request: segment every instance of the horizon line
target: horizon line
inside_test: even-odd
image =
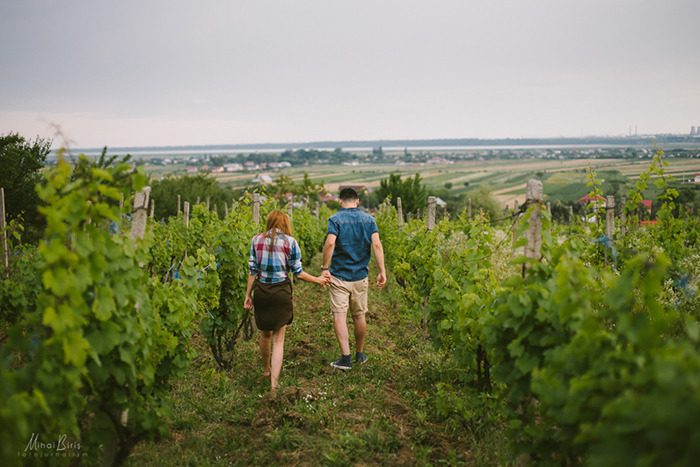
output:
[[[112,151],[120,151],[132,149],[178,149],[182,150],[195,149],[313,149],[333,147],[337,148],[380,147],[384,145],[403,146],[424,146],[428,145],[441,146],[453,146],[457,143],[475,145],[482,145],[500,143],[507,143],[511,145],[523,145],[546,141],[565,141],[580,142],[587,141],[590,145],[592,140],[602,141],[613,140],[617,141],[644,140],[659,138],[688,138],[700,142],[700,138],[696,135],[673,133],[663,134],[643,134],[607,136],[596,135],[582,136],[534,137],[478,138],[468,137],[444,138],[396,139],[321,140],[316,141],[294,142],[236,143],[208,144],[165,145],[104,146],[94,147],[72,148],[73,151],[101,151],[105,147]]]

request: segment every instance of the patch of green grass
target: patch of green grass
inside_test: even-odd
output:
[[[420,316],[403,305],[403,292],[389,273],[389,283],[383,291],[370,290],[370,311],[367,316],[368,330],[365,349],[370,361],[345,373],[329,366],[339,353],[326,291],[307,283],[295,282],[295,319],[287,329],[280,389],[272,395],[269,391],[269,380],[263,379],[256,337],[236,344],[238,355],[231,370],[219,371],[205,348],[193,362],[185,377],[174,385],[171,397],[174,412],[168,438],[156,442],[139,444],[127,460],[126,465],[343,465],[502,465],[512,463],[497,407],[486,407],[479,412],[474,405],[456,404],[460,400],[476,400],[460,369],[441,351],[436,350],[425,328],[420,325]],[[320,268],[318,256],[307,268],[312,274]],[[482,425],[474,425],[475,412],[484,421]],[[440,391],[440,383],[450,383],[450,388]],[[444,409],[452,403],[456,408]]]

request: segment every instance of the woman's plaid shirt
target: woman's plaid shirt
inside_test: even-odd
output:
[[[293,237],[285,235],[277,228],[272,250],[270,247],[271,235],[263,233],[256,235],[252,241],[249,260],[249,270],[251,275],[257,275],[259,280],[264,283],[276,283],[285,280],[290,270],[296,276],[303,272],[301,261],[301,252],[297,241]]]

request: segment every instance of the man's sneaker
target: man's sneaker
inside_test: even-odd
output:
[[[354,362],[357,364],[361,365],[365,363],[368,359],[363,352],[355,352],[355,357]]]
[[[343,355],[336,361],[331,363],[331,366],[337,369],[344,370],[348,370],[352,369],[352,363],[351,356],[349,355]]]

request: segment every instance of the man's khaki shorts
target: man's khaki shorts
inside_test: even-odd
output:
[[[368,277],[358,281],[343,281],[333,276],[330,286],[330,293],[331,311],[334,313],[344,313],[350,311],[352,316],[357,316],[364,315],[368,310]]]

